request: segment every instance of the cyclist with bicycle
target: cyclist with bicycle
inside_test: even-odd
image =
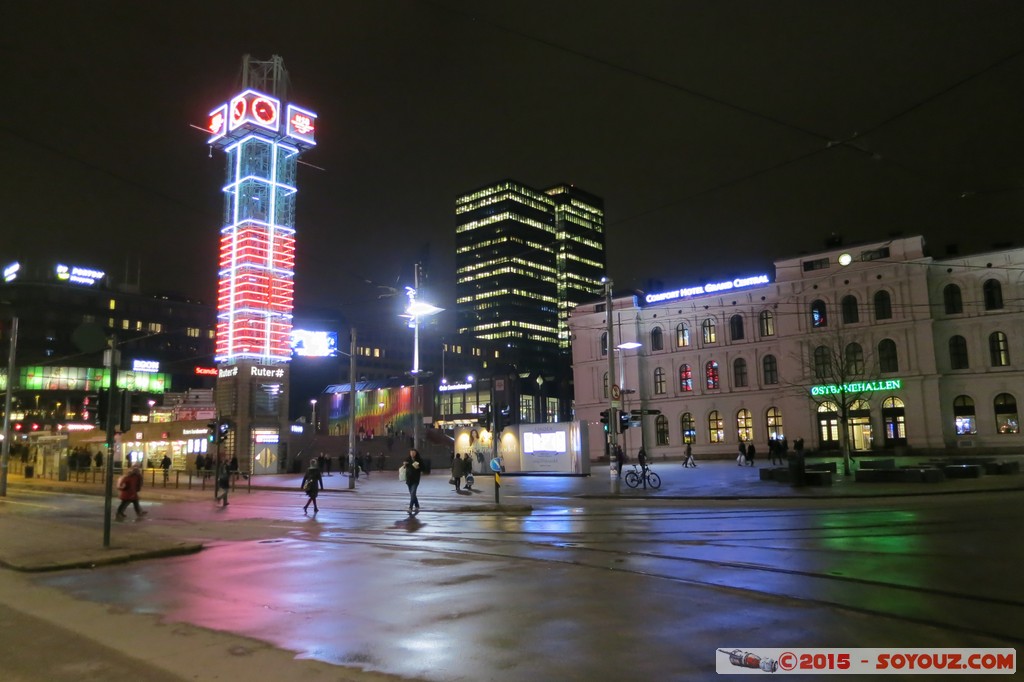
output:
[[[647,463],[648,459],[644,448],[642,446],[638,452],[637,458],[643,474],[646,475],[648,471],[648,467]]]

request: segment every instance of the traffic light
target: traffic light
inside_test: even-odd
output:
[[[207,434],[208,442],[212,444],[215,442],[216,436],[219,432],[219,427],[218,422],[212,421],[207,424]]]
[[[493,416],[494,420],[494,433],[500,433],[504,426],[509,423],[510,408],[506,405],[499,405]]]
[[[623,412],[618,413],[619,427],[619,432],[622,433],[626,431],[630,427],[630,423],[631,415],[627,412]]]
[[[229,420],[224,419],[220,421],[218,428],[218,443],[223,444],[227,441],[233,425]]]
[[[477,424],[480,426],[490,430],[491,426],[491,422],[490,403],[482,407],[477,419]]]
[[[600,421],[604,426],[604,430],[607,432],[609,429],[609,410],[605,410],[600,413],[601,417]]]

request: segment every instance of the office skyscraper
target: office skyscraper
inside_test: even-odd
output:
[[[458,332],[487,343],[492,353],[491,362],[515,364],[519,370],[558,375],[567,374],[570,360],[567,322],[570,311],[579,303],[599,296],[605,271],[603,203],[599,198],[565,183],[540,191],[511,180],[504,180],[456,198],[456,307]]]

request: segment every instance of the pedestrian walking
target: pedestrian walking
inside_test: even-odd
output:
[[[171,458],[165,453],[161,461],[160,466],[163,471],[163,480],[165,484],[168,482],[169,476],[169,472],[172,462]]]
[[[222,501],[222,507],[228,506],[228,494],[231,483],[231,475],[229,467],[224,467],[219,476],[217,482],[217,491],[215,495],[215,501]]]
[[[746,461],[746,447],[745,443],[741,440],[738,447],[738,455],[736,460],[738,466],[743,466]]]
[[[617,444],[615,444],[614,457],[616,462],[617,472],[617,478],[622,478],[623,468],[625,464],[625,456],[622,447]]]
[[[308,513],[308,508],[311,503],[314,508],[314,514],[318,513],[318,506],[316,500],[319,491],[323,489],[323,480],[315,458],[310,461],[309,467],[302,480],[300,487],[307,495],[308,499],[303,508],[304,513]]]
[[[402,465],[405,469],[405,482],[409,491],[410,497],[408,509],[409,512],[418,512],[420,507],[417,495],[417,491],[422,472],[423,462],[418,451],[412,447]]]
[[[688,443],[686,446],[683,465],[685,467],[691,467],[695,468],[697,466],[693,457],[691,444]]]
[[[452,463],[450,484],[453,484],[456,492],[460,491],[461,485],[461,480],[464,474],[463,460],[460,454],[456,453],[453,458]]]
[[[196,471],[196,476],[201,476],[203,472],[205,465],[205,458],[201,453],[196,455],[194,464]]]
[[[95,466],[98,470],[98,468],[102,468],[104,459],[102,452],[96,452],[94,459]]]
[[[475,482],[472,466],[472,461],[470,453],[463,453],[463,464],[465,475],[465,488],[470,491]]]
[[[139,494],[142,486],[143,480],[140,467],[134,464],[126,474],[122,475],[118,482],[119,499],[121,500],[115,516],[117,521],[124,521],[126,517],[124,513],[130,503],[134,508],[137,518],[140,518],[148,513],[141,509]]]
[[[746,448],[746,461],[747,465],[753,467],[756,453],[756,449],[752,441]]]

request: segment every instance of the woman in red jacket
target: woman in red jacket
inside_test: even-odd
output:
[[[122,476],[119,480],[118,484],[120,504],[117,510],[116,516],[116,520],[121,521],[125,520],[125,511],[129,504],[133,505],[138,518],[147,514],[147,512],[141,509],[139,501],[139,492],[142,486],[142,478],[141,471],[138,465],[131,467],[128,473]]]

